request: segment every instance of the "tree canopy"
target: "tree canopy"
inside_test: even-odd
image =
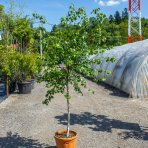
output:
[[[127,43],[128,29],[128,11],[126,7],[121,13],[118,11],[116,11],[114,15],[111,15],[103,21],[102,26],[102,33],[106,40],[107,41],[105,45],[108,46],[117,46],[122,45]],[[142,33],[143,39],[147,39],[148,37],[148,19],[146,18],[142,18]],[[61,28],[60,24],[58,25],[54,25],[52,29],[52,31],[56,30]],[[91,21],[93,21],[93,17],[89,19],[91,19]]]

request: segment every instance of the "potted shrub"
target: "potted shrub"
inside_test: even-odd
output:
[[[1,45],[0,48],[0,71],[4,78],[5,78],[6,84],[6,95],[8,96],[11,91],[15,90],[15,85],[12,85],[12,82],[15,81],[15,77],[17,72],[18,66],[18,53],[14,50],[8,47],[4,46]]]
[[[38,75],[42,70],[42,60],[39,54],[37,53],[35,53],[30,56],[32,57],[30,57],[32,62],[31,63],[31,68],[30,70],[31,80],[32,87],[33,89],[35,84],[36,78]]]
[[[67,130],[62,129],[56,132],[54,137],[55,137],[57,148],[76,148],[76,144],[77,132],[70,130],[70,101],[71,99],[70,88],[72,88],[78,93],[82,95],[81,87],[86,87],[86,82],[80,73],[82,73],[87,76],[95,78],[96,71],[91,68],[91,64],[95,63],[100,64],[102,59],[94,60],[88,57],[91,55],[97,54],[99,52],[101,53],[105,51],[100,46],[104,39],[101,35],[101,25],[106,15],[99,13],[99,9],[92,10],[93,17],[92,19],[88,18],[84,9],[80,8],[76,10],[72,4],[68,13],[68,14],[65,18],[61,18],[61,23],[58,28],[51,32],[46,43],[46,53],[43,59],[45,65],[43,74],[41,78],[40,77],[40,82],[45,80],[48,90],[46,95],[46,99],[42,102],[47,105],[54,97],[55,93],[62,93],[65,97],[67,101]],[[112,61],[112,58],[107,61]]]
[[[19,62],[20,53],[19,53],[14,49],[10,49],[11,51],[11,55],[10,59],[9,70],[11,71],[11,75],[9,79],[10,83],[9,81],[10,85],[9,88],[9,92],[12,93],[16,90],[17,86],[17,82],[16,78],[18,74]]]
[[[10,53],[8,48],[5,46],[0,45],[0,71],[3,76],[5,80],[6,91],[6,95],[8,98],[9,92],[9,77],[11,76],[11,72],[9,68],[10,61],[9,56],[10,58]]]
[[[31,92],[32,88],[31,79],[31,75],[30,71],[32,71],[34,67],[33,67],[32,63],[33,59],[33,56],[29,53],[22,53],[24,54],[19,54],[18,60],[19,62],[18,70],[16,78],[17,78],[18,84],[19,93],[24,94],[32,93]]]
[[[36,75],[42,70],[42,62],[37,53],[31,53],[27,52],[22,54],[21,55],[20,53],[18,58],[19,64],[16,76],[17,77],[19,93],[24,94],[31,93],[32,88],[34,87],[35,79]]]

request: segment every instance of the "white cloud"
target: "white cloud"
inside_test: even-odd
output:
[[[97,3],[99,3],[99,5],[104,6],[106,5],[105,2],[104,2],[101,0]]]
[[[96,3],[97,3],[101,6],[108,6],[109,7],[121,4],[123,2],[127,2],[129,0],[94,0],[95,2]]]
[[[114,0],[109,0],[106,4],[108,6],[112,6],[121,4],[119,3],[121,2]]]
[[[129,0],[120,0],[123,2],[127,2]]]

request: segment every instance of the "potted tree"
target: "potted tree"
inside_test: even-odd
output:
[[[18,53],[14,50],[8,47],[4,46],[1,45],[0,48],[0,71],[4,78],[5,78],[6,84],[6,94],[8,97],[9,93],[10,92],[12,92],[10,91],[15,89],[15,88],[14,84],[12,89],[11,87],[13,86],[11,85],[12,83],[15,79],[16,73],[17,73],[18,65]]]
[[[65,96],[67,103],[67,130],[60,130],[55,133],[55,137],[57,148],[76,148],[76,144],[77,132],[70,130],[70,101],[71,99],[70,88],[72,88],[78,93],[82,95],[81,86],[86,88],[86,82],[81,73],[87,76],[95,78],[96,71],[91,68],[91,64],[95,63],[100,64],[102,59],[95,60],[88,57],[95,54],[104,52],[105,50],[100,47],[101,43],[105,41],[101,34],[101,26],[104,19],[105,15],[99,12],[99,8],[92,11],[93,18],[87,17],[85,10],[82,8],[77,9],[72,5],[69,9],[68,16],[61,18],[61,22],[59,26],[51,32],[46,43],[46,53],[43,58],[45,66],[43,74],[41,78],[40,77],[40,82],[45,80],[48,90],[46,95],[46,99],[42,102],[47,105],[54,97],[55,93],[61,93]],[[113,61],[113,57],[107,60],[109,61]]]
[[[39,54],[37,53],[32,53],[30,57],[31,61],[30,65],[31,69],[30,67],[31,82],[32,88],[33,89],[35,84],[36,78],[38,75],[42,70],[42,60]]]
[[[19,54],[18,60],[19,62],[18,70],[16,78],[17,78],[18,84],[19,93],[24,94],[32,93],[31,92],[32,88],[31,79],[31,71],[35,70],[34,69],[34,65],[32,64],[33,60],[33,55],[29,53],[22,53],[24,54]]]
[[[10,83],[9,81],[10,85],[9,83],[9,92],[12,93],[16,90],[17,86],[16,88],[17,84],[16,77],[17,77],[19,65],[19,59],[18,61],[19,57],[20,54],[14,49],[10,49],[11,52],[11,56],[9,58],[10,63],[9,64],[9,69],[11,73],[11,76],[9,78]]]
[[[42,62],[40,58],[39,59],[39,55],[38,53],[26,52],[22,54],[19,53],[18,59],[19,63],[18,69],[16,74],[17,82],[18,80],[18,85],[19,93],[24,94],[31,93],[31,91],[34,86],[35,76],[37,76],[37,75],[42,69]]]

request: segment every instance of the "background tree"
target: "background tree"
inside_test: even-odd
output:
[[[122,10],[122,17],[123,21],[125,18],[127,21],[128,17],[128,9],[126,8],[125,7],[123,12]]]
[[[116,11],[114,16],[115,20],[116,25],[117,24],[120,24],[121,22],[121,16],[119,11]]]
[[[34,55],[37,51],[34,45],[35,41],[34,36],[34,30],[32,26],[32,22],[28,17],[24,17],[17,12],[16,14],[15,12],[17,5],[15,5],[15,11],[13,8],[14,5],[13,0],[9,0],[11,1],[10,6],[11,7],[7,10],[6,11],[2,5],[0,5],[0,33],[2,37],[1,41],[0,39],[1,48],[0,46],[1,55],[0,59],[2,64],[1,65],[0,70],[3,74],[6,79],[6,89],[7,97],[9,93],[8,86],[11,79],[12,81],[14,74],[13,68],[15,71],[18,63],[13,64],[14,61],[18,62],[19,57],[15,58],[15,57],[21,53],[22,54],[23,53],[28,54],[28,58],[30,59],[30,54]]]
[[[17,18],[15,22],[15,27],[13,28],[12,35],[17,41],[18,39],[21,44],[21,53],[22,52],[23,52],[22,50],[24,50],[28,49],[33,50],[32,47],[33,41],[34,41],[33,37],[34,31],[32,27],[31,28],[31,23],[29,19],[25,18]]]
[[[142,18],[142,33],[143,39],[147,39],[148,37],[148,19],[144,18]]]
[[[122,12],[122,16],[121,18],[120,13],[116,11],[114,16],[112,15],[109,16],[108,19],[106,19],[103,23],[103,31],[102,29],[103,34],[106,38],[107,44],[105,45],[110,45],[117,46],[125,44],[127,44],[128,27],[128,12],[126,7]],[[147,26],[148,22],[148,19],[144,18],[142,18],[142,33],[143,39],[147,39],[148,37],[148,24]]]
[[[36,13],[33,13],[33,16],[35,20],[39,20],[40,36],[40,54],[42,59],[43,51],[42,43],[43,37],[43,29],[44,31],[43,24],[45,24],[47,22],[45,17],[40,15]]]
[[[109,21],[110,23],[114,23],[115,21],[114,17],[112,16],[114,15],[110,15],[109,17]]]

